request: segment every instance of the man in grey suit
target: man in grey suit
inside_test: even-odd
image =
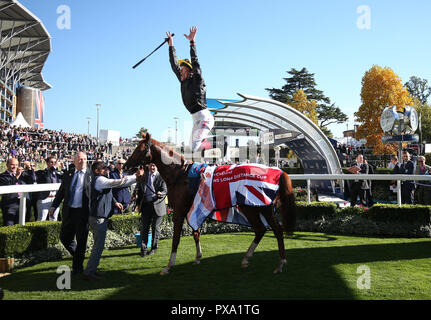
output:
[[[146,175],[142,182],[138,182],[136,187],[137,189],[138,198],[137,203],[140,203],[141,221],[141,251],[140,253],[141,257],[154,254],[158,247],[158,243],[160,236],[160,228],[163,217],[167,212],[166,210],[165,199],[167,192],[167,187],[165,182],[160,175],[154,162],[149,164],[149,169],[146,173]],[[148,252],[147,244],[150,225],[152,232],[151,250]]]
[[[49,215],[52,219],[56,210],[64,199],[62,210],[62,221],[60,233],[60,241],[73,257],[72,274],[76,275],[83,272],[83,265],[85,254],[89,229],[88,225],[88,221],[90,210],[90,206],[92,179],[92,172],[87,166],[87,155],[83,152],[78,152],[74,158],[74,167],[64,174],[63,179],[49,210]]]

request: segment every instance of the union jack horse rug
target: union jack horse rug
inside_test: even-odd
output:
[[[238,208],[239,205],[258,206],[267,206],[272,204],[275,199],[279,186],[279,180],[282,172],[279,168],[269,167],[258,164],[242,164],[238,165],[227,165],[215,167],[211,166],[206,167],[204,172],[205,180],[201,181],[193,203],[187,215],[187,222],[195,231],[200,227],[207,217],[217,221],[232,223],[250,226],[246,218]],[[261,218],[265,225],[268,225],[263,216],[261,214]]]

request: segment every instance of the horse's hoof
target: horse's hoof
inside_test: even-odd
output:
[[[169,272],[169,268],[164,268],[160,273],[160,275],[167,275]]]
[[[282,269],[280,268],[276,268],[273,273],[274,274],[278,274],[282,272]]]
[[[242,263],[241,265],[241,269],[242,267],[243,269],[248,267],[248,263]]]
[[[285,260],[283,260],[281,265],[280,265],[275,269],[273,273],[276,274],[282,273],[284,265],[286,264]]]
[[[200,260],[195,260],[193,264],[196,265],[200,264]]]

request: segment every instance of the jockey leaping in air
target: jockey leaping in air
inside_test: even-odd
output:
[[[185,36],[190,42],[190,51],[191,61],[187,59],[181,60],[177,60],[175,48],[174,49],[172,35],[169,31],[166,34],[168,38],[170,63],[173,71],[181,83],[181,92],[183,102],[188,111],[192,114],[193,124],[191,139],[192,152],[208,149],[211,147],[209,142],[206,139],[214,125],[214,120],[213,116],[207,108],[206,97],[206,86],[202,77],[202,73],[196,53],[195,38],[197,27],[190,27],[190,34]]]

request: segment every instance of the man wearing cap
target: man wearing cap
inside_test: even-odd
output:
[[[188,111],[192,114],[193,122],[191,141],[193,151],[197,151],[211,148],[210,144],[206,139],[214,124],[214,118],[207,108],[206,97],[206,86],[202,77],[202,73],[196,52],[195,42],[195,38],[197,27],[190,27],[190,34],[185,36],[190,42],[190,50],[191,62],[187,59],[183,60],[177,60],[175,48],[174,49],[172,35],[169,31],[166,34],[168,38],[170,63],[173,71],[181,83],[181,88],[182,100]]]
[[[113,197],[121,204],[123,208],[123,213],[130,212],[128,207],[131,199],[131,195],[128,186],[123,187],[117,187],[112,189]],[[115,165],[115,169],[109,173],[109,179],[121,179],[127,175],[127,173],[123,172],[123,166],[126,160],[122,159],[118,159]],[[114,214],[121,213],[118,207],[114,207]]]

